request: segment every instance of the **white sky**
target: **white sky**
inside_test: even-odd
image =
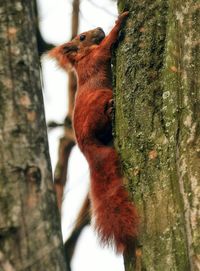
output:
[[[89,188],[89,171],[87,163],[77,146],[73,150],[69,162],[69,171],[68,182],[64,194],[64,198],[62,212],[62,227],[64,240],[69,236],[74,224],[76,216],[87,193]],[[72,263],[72,271],[98,271],[107,270],[124,271],[122,256],[116,256],[112,250],[100,247],[97,237],[92,228],[89,226],[84,229],[81,235],[77,245]],[[72,0],[38,0],[40,11],[40,25],[42,34],[46,41],[57,45],[65,42],[71,38],[71,4]],[[44,58],[42,59],[43,70],[44,96],[46,118],[47,121],[52,120],[62,122],[66,115],[67,105],[67,77],[65,72],[57,68],[54,62]],[[106,33],[111,29],[116,19],[117,13],[116,3],[111,0],[81,0],[80,24],[79,33],[98,26],[102,27]],[[62,134],[62,129],[58,128],[49,133],[49,139],[51,162],[54,170],[57,159],[58,140]],[[93,1],[97,6],[104,7],[101,9],[92,4]]]

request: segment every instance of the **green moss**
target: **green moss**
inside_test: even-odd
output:
[[[188,254],[188,246],[192,247],[197,250],[198,245],[192,244],[190,239],[191,229],[188,221],[190,221],[189,212],[185,213],[186,208],[193,208],[195,200],[198,201],[194,187],[191,183],[191,177],[189,173],[194,171],[196,175],[200,174],[197,164],[194,144],[200,142],[194,115],[199,119],[199,113],[196,109],[200,105],[197,90],[199,86],[199,58],[197,54],[200,48],[188,43],[192,37],[198,36],[199,24],[192,26],[188,16],[194,20],[198,16],[198,12],[194,10],[194,15],[188,15],[187,3],[179,1],[168,1],[168,7],[166,1],[139,1],[127,2],[128,8],[131,11],[126,26],[124,39],[121,43],[116,53],[115,76],[115,98],[116,102],[115,123],[116,146],[122,158],[124,171],[129,180],[127,187],[138,208],[141,218],[141,232],[140,241],[143,247],[142,266],[143,270],[189,270],[190,260]],[[194,224],[195,233],[192,237],[196,244],[199,239],[199,231]],[[119,0],[122,9],[125,2]],[[192,61],[192,64],[188,66],[188,61]],[[182,18],[185,24],[181,26]],[[193,130],[197,132],[191,136]],[[190,158],[193,162],[191,165]]]
[[[118,9],[119,13],[122,13],[124,11],[125,7],[126,2],[125,4],[126,1],[118,1],[117,4],[118,5]]]
[[[4,108],[5,102],[5,96],[6,90],[4,86],[0,80],[0,105],[1,103],[0,112],[0,125],[2,122],[2,120],[5,113],[5,106]]]

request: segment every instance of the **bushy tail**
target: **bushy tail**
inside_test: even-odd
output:
[[[113,147],[103,146],[93,146],[92,151],[88,153],[88,160],[90,165],[91,175],[91,195],[92,213],[95,219],[95,227],[103,244],[110,245],[114,244],[117,253],[122,253],[133,246],[138,234],[138,230],[139,218],[135,207],[129,199],[128,193],[123,184],[123,178],[121,173],[120,162],[117,153]]]

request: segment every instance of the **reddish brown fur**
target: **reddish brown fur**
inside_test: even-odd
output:
[[[116,251],[120,253],[131,247],[137,235],[138,221],[138,216],[135,208],[128,198],[128,194],[123,185],[123,178],[121,173],[120,162],[119,158],[113,146],[109,146],[112,139],[111,117],[110,116],[112,95],[111,74],[111,67],[110,63],[111,57],[111,46],[117,39],[121,24],[127,15],[127,12],[120,15],[114,27],[108,36],[103,39],[102,30],[98,28],[84,33],[86,37],[84,46],[80,39],[80,35],[70,42],[55,48],[50,53],[51,56],[56,58],[59,64],[64,68],[70,65],[75,68],[78,78],[78,90],[76,98],[73,121],[77,142],[81,150],[84,154],[89,164],[91,173],[91,195],[92,212],[95,218],[95,227],[99,234],[101,241],[105,244],[115,244]],[[94,42],[94,36],[98,37]]]

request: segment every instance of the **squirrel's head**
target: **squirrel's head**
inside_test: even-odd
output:
[[[98,46],[103,39],[104,39],[105,35],[104,31],[99,27],[92,30],[85,32],[82,33],[78,35],[73,39],[67,43],[65,43],[49,51],[48,55],[51,57],[56,59],[59,65],[60,66],[65,69],[72,67],[81,59],[87,55],[92,50]]]

